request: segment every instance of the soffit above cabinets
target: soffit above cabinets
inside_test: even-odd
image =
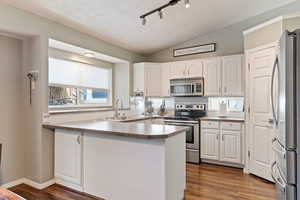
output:
[[[75,0],[77,1],[67,0],[63,1],[59,0],[0,0],[0,2],[4,2],[18,8],[23,9],[71,27],[132,51],[143,54],[150,54],[166,48],[170,47],[198,36],[204,35],[224,27],[244,20],[292,2],[295,0],[228,0],[224,1],[216,0],[190,0],[191,4],[190,8],[186,9],[182,0],[179,4],[164,11],[164,17],[161,21],[158,15],[149,16],[148,22],[146,26],[142,26],[139,16],[148,11],[168,2],[168,0],[153,0],[149,1],[133,0],[119,1],[121,0]]]

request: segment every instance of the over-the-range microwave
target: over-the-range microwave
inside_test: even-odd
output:
[[[170,82],[170,92],[171,96],[176,97],[185,97],[200,96],[204,96],[204,78],[202,77],[196,77],[198,78],[193,78],[175,79],[171,79]]]

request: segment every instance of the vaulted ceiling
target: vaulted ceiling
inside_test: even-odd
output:
[[[175,6],[167,8],[164,12],[164,19],[160,20],[157,14],[149,17],[146,26],[142,26],[139,16],[147,12],[168,2],[168,0],[0,0],[0,1],[45,17],[71,27],[132,51],[143,54],[150,54],[175,45],[193,38],[197,36],[204,35],[208,33],[224,27],[244,20],[262,13],[289,3],[294,0],[190,0],[192,6],[187,9],[184,6],[184,0]]]

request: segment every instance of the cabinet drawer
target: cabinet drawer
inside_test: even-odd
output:
[[[215,129],[219,129],[219,122],[217,121],[202,121],[201,124],[201,128]]]
[[[236,130],[238,131],[242,129],[242,124],[237,122],[222,122],[221,125],[221,129],[224,130]]]

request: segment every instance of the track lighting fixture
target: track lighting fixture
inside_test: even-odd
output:
[[[190,7],[190,1],[189,0],[185,0],[185,7],[188,8]]]
[[[154,13],[158,12],[159,18],[162,19],[163,19],[163,9],[164,9],[170,6],[173,6],[179,3],[182,0],[170,0],[169,3],[166,4],[161,6],[160,7],[146,13],[140,16],[140,19],[142,19],[142,25],[146,25],[146,17],[153,14]],[[190,7],[190,1],[188,0],[184,0],[185,4],[185,7],[188,8]]]

